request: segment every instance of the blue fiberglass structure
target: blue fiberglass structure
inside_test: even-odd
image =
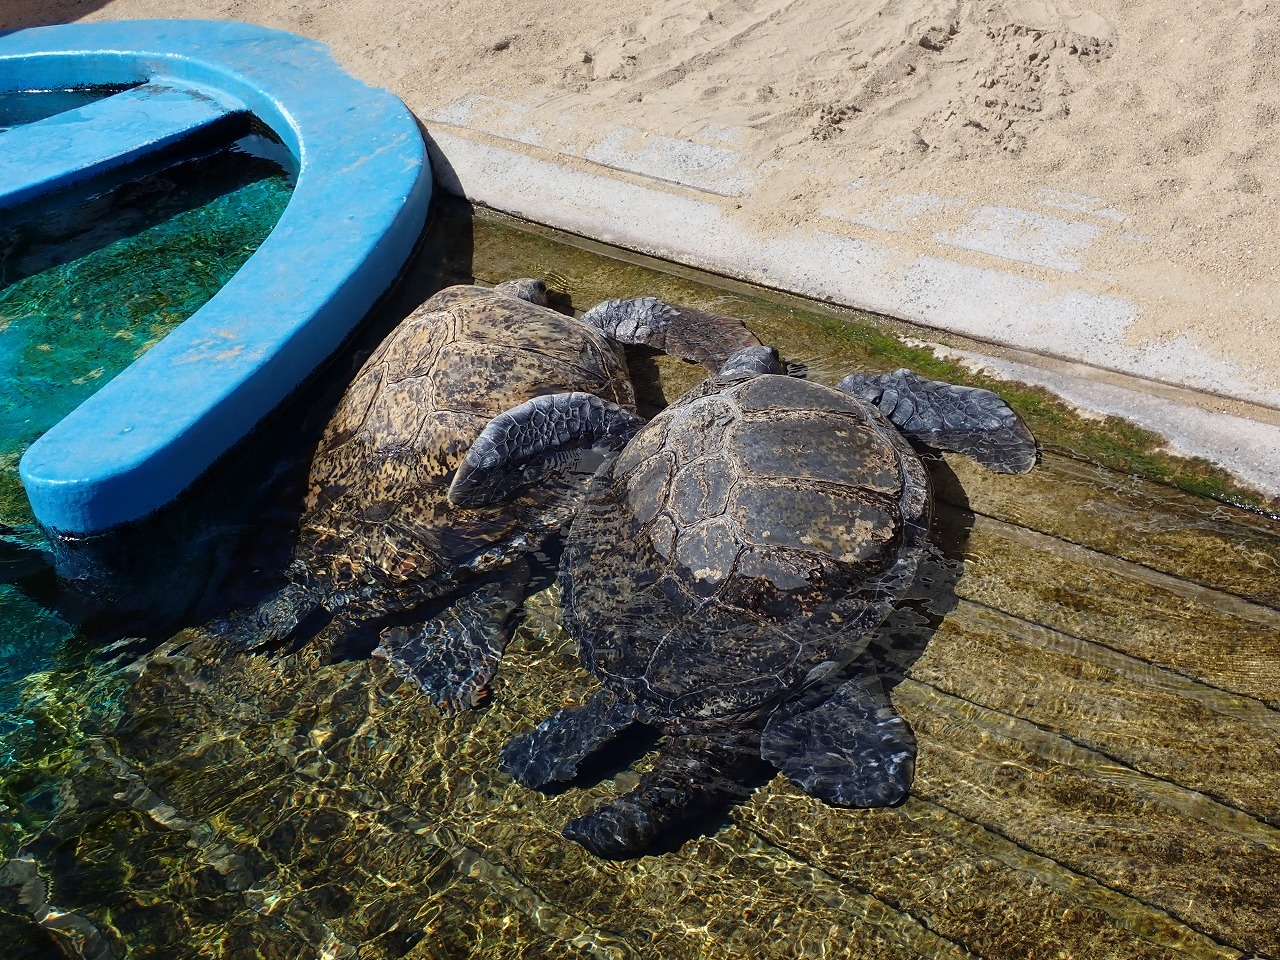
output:
[[[26,30],[0,36],[0,92],[127,84],[130,89],[55,116],[0,132],[0,210],[132,163],[241,112],[253,115],[280,139],[297,161],[296,188],[277,226],[238,273],[196,313],[28,448],[20,463],[21,478],[38,521],[51,532],[73,536],[89,535],[142,518],[175,499],[333,354],[395,280],[424,228],[431,192],[430,170],[416,120],[397,97],[353,79],[339,68],[322,45],[293,35],[236,22],[175,20],[79,24]]]

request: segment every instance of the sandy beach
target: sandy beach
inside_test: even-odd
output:
[[[237,18],[322,40],[348,71],[398,94],[423,122],[486,132],[538,151],[618,167],[672,143],[699,192],[735,230],[767,239],[834,223],[850,237],[890,237],[892,249],[1062,288],[1065,284],[1126,305],[1105,349],[1093,350],[1089,325],[1067,317],[1019,346],[1251,403],[1254,418],[1280,423],[1280,293],[1272,238],[1280,215],[1280,67],[1280,8],[1263,0],[1231,4],[1101,0],[894,0],[881,4],[772,0],[647,0],[621,8],[596,0],[533,0],[510,6],[487,0],[429,0],[425,2],[290,0],[6,0],[0,27],[18,28],[76,20],[163,17]]]

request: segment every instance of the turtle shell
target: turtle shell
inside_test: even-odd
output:
[[[575,390],[588,391],[630,409],[635,402],[624,360],[606,339],[570,317],[484,287],[456,286],[438,292],[398,325],[362,366],[339,403],[313,457],[299,551],[314,574],[333,589],[330,606],[364,599],[380,613],[439,593],[441,585],[464,572],[477,573],[501,563],[512,547],[526,543],[538,528],[560,523],[555,500],[532,491],[521,501],[475,510],[457,508],[446,501],[447,487],[462,457],[490,418],[538,394]]]
[[[733,382],[710,380],[678,400],[642,429],[617,459],[595,478],[575,517],[560,570],[567,625],[580,640],[583,662],[609,686],[640,705],[651,719],[715,720],[748,717],[848,663],[866,647],[868,631],[881,621],[910,582],[923,549],[931,502],[927,472],[907,443],[873,406],[829,387],[785,376],[763,375]]]

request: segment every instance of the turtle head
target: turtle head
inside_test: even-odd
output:
[[[541,306],[546,306],[548,293],[546,284],[543,280],[534,278],[519,278],[497,284],[493,289],[497,292]]]
[[[776,348],[760,345],[741,348],[730,355],[721,367],[716,376],[720,379],[739,379],[762,374],[785,374],[788,368],[781,360]]]

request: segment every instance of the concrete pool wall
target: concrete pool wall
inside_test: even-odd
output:
[[[1052,210],[974,209],[972,229],[963,236],[940,237],[931,251],[904,245],[892,217],[920,216],[955,204],[928,195],[898,197],[894,210],[863,210],[853,184],[817,223],[804,223],[780,235],[760,236],[736,211],[764,174],[750,171],[729,143],[718,143],[713,153],[699,141],[575,128],[573,116],[546,117],[528,106],[476,94],[428,117],[429,148],[441,188],[480,204],[617,246],[832,304],[859,308],[927,327],[927,337],[944,341],[943,354],[1004,378],[1045,386],[1087,415],[1118,415],[1163,436],[1174,454],[1206,458],[1272,498],[1280,492],[1280,386],[1266,377],[1249,375],[1187,344],[1131,346],[1126,333],[1141,310],[1136,302],[1079,270],[1078,259],[1114,217],[1097,197],[1045,197]],[[557,130],[558,140],[543,143],[534,121]],[[956,253],[981,251],[982,266]],[[556,144],[586,144],[569,152]]]
[[[0,91],[136,83],[130,90],[0,134],[0,209],[129,164],[237,113],[249,113],[279,137],[298,163],[295,192],[277,226],[245,266],[204,307],[31,446],[20,463],[22,479],[37,519],[48,529],[70,535],[93,534],[147,515],[175,498],[331,356],[394,281],[422,232],[431,195],[430,170],[415,119],[396,97],[345,75],[319,43],[242,23],[168,20],[72,25],[0,35]]]
[[[1139,297],[1125,294],[1122,280],[1097,274],[1088,261],[1103,246],[1149,247],[1151,238],[1140,236],[1141,210],[1117,208],[1103,197],[1043,189],[1034,204],[984,205],[922,191],[890,198],[834,169],[814,173],[830,183],[831,198],[820,217],[763,237],[742,208],[759,207],[770,171],[753,168],[724,130],[712,141],[697,132],[683,138],[616,126],[596,128],[576,112],[529,99],[507,99],[479,91],[464,97],[413,104],[427,125],[430,150],[441,188],[479,204],[624,248],[830,303],[860,307],[923,326],[947,356],[998,375],[1045,386],[1088,415],[1120,415],[1162,435],[1174,454],[1205,457],[1271,497],[1280,493],[1280,395],[1272,378],[1224,362],[1186,341],[1141,344],[1130,335],[1143,310]],[[925,249],[899,229],[908,219],[918,226],[934,217],[940,225]],[[964,229],[941,229],[958,218],[967,220]]]

